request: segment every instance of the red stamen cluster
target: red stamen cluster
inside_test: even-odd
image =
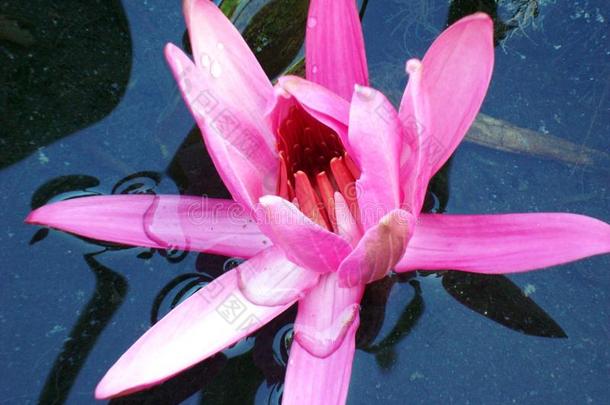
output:
[[[343,195],[355,219],[359,218],[354,182],[360,176],[360,172],[345,150],[338,136],[333,130],[316,120],[299,107],[291,108],[278,129],[277,140],[280,162],[280,169],[277,191],[278,195],[297,204],[300,210],[312,220],[334,232],[338,231],[335,213],[334,193],[339,192]]]

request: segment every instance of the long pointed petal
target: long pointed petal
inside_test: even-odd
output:
[[[226,273],[212,282],[180,304],[144,334],[111,368],[97,386],[95,396],[100,400],[141,390],[162,382],[185,369],[215,354],[255,331],[289,307],[293,303],[277,306],[259,306],[252,303],[242,294],[238,286],[238,273],[234,270]],[[249,265],[267,265],[265,256],[259,255],[249,260]],[[278,267],[286,263],[275,262]]]
[[[337,273],[330,273],[323,276],[319,283],[304,298],[299,301],[299,306],[294,328],[295,339],[302,347],[313,355],[319,357],[327,357],[340,347],[347,333],[359,312],[359,305],[364,289],[364,284],[360,284],[350,288],[344,288],[340,287]]]
[[[374,89],[357,86],[352,98],[350,114],[349,140],[354,156],[360,167],[361,175],[355,184],[358,195],[358,204],[363,226],[366,230],[378,223],[381,218],[392,210],[399,207],[400,201],[400,192],[398,166],[401,147],[401,141],[403,137],[402,126],[394,108],[384,95]]]
[[[383,278],[398,262],[405,252],[405,248],[414,229],[415,217],[404,210],[396,209],[384,216],[378,224],[367,231],[354,249],[341,264],[338,271],[341,287],[350,287],[368,283]]]
[[[396,271],[402,272],[419,269],[426,270],[448,269],[491,274],[501,274],[527,271],[557,265],[589,256],[610,252],[610,225],[596,219],[580,215],[563,213],[531,213],[525,214],[482,215],[450,215],[422,214],[402,260],[396,266]]]
[[[350,252],[351,248],[347,241],[339,236],[319,226],[301,212],[292,204],[278,196],[266,196],[261,198],[260,205],[257,209],[257,222],[261,230],[270,238],[274,245],[280,247],[291,261],[304,268],[321,273],[335,271],[341,262]]]
[[[354,84],[368,85],[368,73],[363,35],[355,0],[311,0],[310,4],[306,34],[306,75],[307,79],[321,84],[347,100],[351,100]]]
[[[493,23],[487,14],[477,13],[460,20],[444,31],[433,43],[423,59],[419,68],[409,70],[419,70],[420,82],[418,86],[407,86],[400,109],[400,115],[406,126],[413,126],[412,120],[416,119],[421,131],[420,148],[421,172],[415,175],[423,178],[426,184],[430,177],[446,162],[463,138],[479,110],[488,88],[494,64]],[[410,179],[401,179],[406,183]]]
[[[415,215],[419,215],[430,178],[425,174],[422,168],[422,158],[425,153],[423,143],[426,138],[426,129],[423,125],[429,122],[427,100],[421,88],[421,78],[422,74],[421,61],[412,58],[406,65],[406,70],[409,75],[409,80],[401,102],[399,116],[402,123],[404,136],[401,145],[401,153],[399,161],[399,176],[402,187],[402,203],[404,208]]]
[[[355,247],[363,236],[362,232],[352,214],[349,205],[341,193],[335,192],[334,196],[335,206],[335,216],[337,223],[337,233],[351,245],[349,246]]]
[[[254,205],[260,196],[274,191],[276,182],[278,160],[275,148],[275,139],[264,117],[264,111],[273,97],[272,89],[270,84],[271,94],[264,97],[254,97],[248,90],[248,76],[237,76],[246,72],[230,70],[221,74],[212,68],[208,71],[195,65],[180,49],[169,43],[165,49],[165,54],[185,101],[201,130],[206,146],[221,177],[234,199],[250,207]],[[208,0],[204,2],[211,4],[205,7],[215,9]],[[227,44],[226,53],[230,53]]]
[[[357,315],[338,349],[328,357],[322,358],[314,356],[306,350],[295,340],[291,346],[288,365],[285,380],[282,404],[287,405],[313,404],[336,405],[341,405],[345,404],[349,388],[353,359],[355,352],[355,336],[359,323],[359,316]]]
[[[238,106],[250,112],[257,117],[262,117],[267,106],[273,96],[273,87],[254,55],[239,32],[214,3],[208,0],[184,0],[184,12],[193,51],[193,57],[198,68],[209,73],[213,86],[223,98],[234,102],[234,106]],[[269,143],[274,140],[268,139]]]
[[[112,195],[78,198],[64,201],[44,206],[35,210],[27,217],[26,222],[51,227],[90,238],[131,245],[166,249],[173,248],[249,258],[271,245],[269,239],[264,236],[252,219],[247,208],[233,201],[200,197],[169,195]]]

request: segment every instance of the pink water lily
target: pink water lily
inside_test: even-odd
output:
[[[297,302],[298,308],[283,395],[283,404],[340,404],[346,402],[359,319],[359,304],[366,284],[384,277],[390,271],[452,269],[484,273],[506,273],[532,270],[610,251],[610,225],[592,218],[570,214],[443,215],[420,213],[429,180],[451,155],[476,116],[488,88],[493,66],[493,25],[489,17],[480,13],[464,18],[445,30],[429,49],[422,61],[411,59],[405,67],[410,77],[398,112],[380,92],[370,88],[362,33],[354,0],[311,0],[306,41],[306,79],[282,76],[273,87],[238,32],[210,0],[187,0],[184,4],[195,64],[173,44],[164,51],[186,102],[202,132],[208,150],[234,201],[192,196],[144,195],[91,197],[67,200],[32,211],[27,221],[102,240],[159,248],[169,247],[249,258],[243,264],[219,277],[180,304],[139,339],[106,374],[96,389],[96,398],[110,398],[151,387],[239,341]]]

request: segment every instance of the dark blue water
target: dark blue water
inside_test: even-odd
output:
[[[184,25],[179,2],[141,1],[51,5],[41,1],[27,7],[19,2],[2,2],[2,16],[18,25],[17,36],[0,36],[1,87],[0,234],[0,345],[0,403],[92,403],[94,386],[116,359],[159,317],[188,292],[235,264],[227,258],[106,245],[54,231],[47,232],[21,223],[32,207],[78,194],[141,192],[227,195],[211,166],[164,60],[161,50],[166,42],[183,43]],[[473,277],[444,273],[387,278],[368,288],[348,402],[353,404],[380,403],[607,403],[610,390],[610,257],[604,256],[535,272],[499,278]],[[517,126],[563,138],[581,147],[610,152],[608,4],[604,1],[557,2],[541,0],[536,18],[527,7],[515,21],[522,25],[506,32],[496,49],[496,70],[482,112]],[[464,143],[436,184],[437,204],[450,213],[480,213],[542,211],[580,212],[610,222],[609,167],[583,165]],[[228,404],[277,402],[284,374],[293,310],[275,321],[258,334],[156,390],[131,398],[130,402]],[[405,88],[404,61],[423,52],[448,21],[449,6],[446,1],[370,0],[363,22],[372,81],[396,102]],[[504,1],[496,11],[507,22],[523,1]],[[247,28],[249,17],[266,2],[256,1],[239,16],[239,27]],[[453,1],[452,15],[464,13],[473,2]],[[461,292],[469,298],[465,303],[452,298]]]

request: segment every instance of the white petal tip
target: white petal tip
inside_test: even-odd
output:
[[[289,99],[291,98],[291,94],[283,87],[279,86],[276,86],[274,89],[275,94],[277,97],[281,97],[285,99]]]
[[[259,198],[259,204],[264,207],[267,207],[276,203],[281,202],[282,198],[274,195],[265,195]]]
[[[370,100],[374,98],[375,96],[375,90],[369,87],[356,84],[355,83],[354,88],[354,95],[355,95],[364,100]]]
[[[493,23],[493,21],[491,17],[486,13],[482,12],[478,12],[464,18],[464,20],[481,20],[486,21],[490,23]]]
[[[414,59],[409,59],[406,63],[406,68],[405,66],[406,71],[410,76],[419,70],[421,66],[421,62],[419,59],[413,58]]]

